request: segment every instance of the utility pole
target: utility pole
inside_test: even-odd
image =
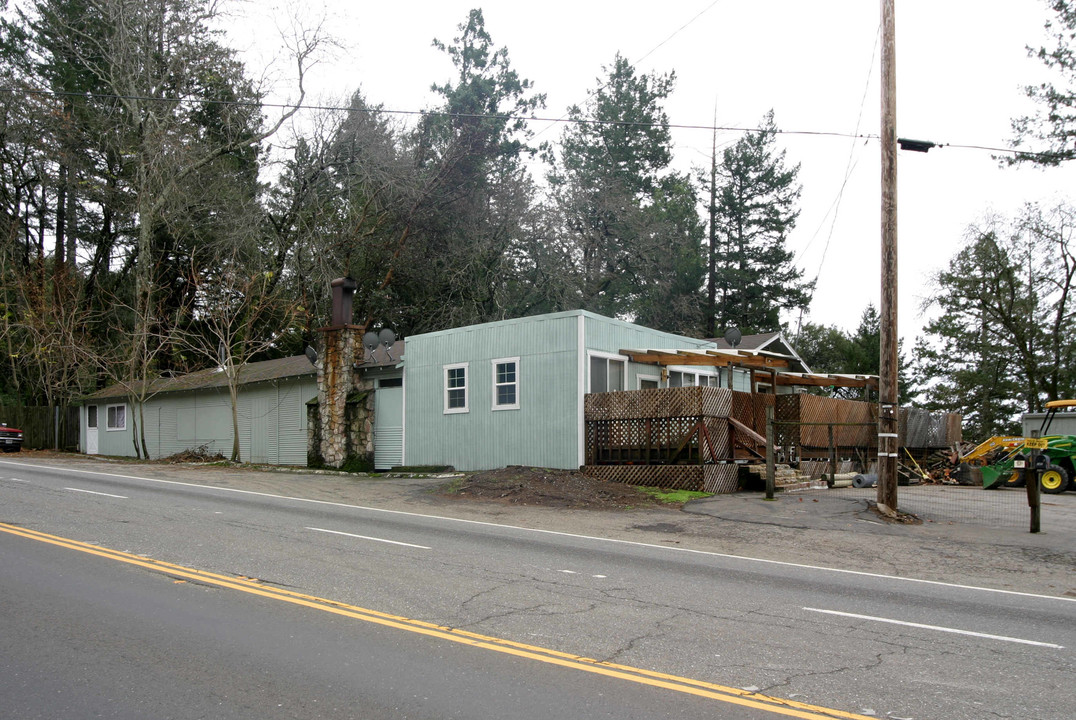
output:
[[[709,234],[707,288],[707,337],[716,337],[716,249],[717,235],[716,222],[717,216],[716,199],[717,161],[716,157],[717,137],[717,125],[716,104],[715,102],[714,124],[710,175],[709,220]],[[725,317],[724,321],[727,325],[730,321]]]
[[[897,365],[898,361],[897,322],[897,144],[896,115],[895,40],[895,0],[881,0],[881,183],[882,187],[881,228],[881,281],[878,449],[878,476],[877,503],[892,511],[897,511],[898,413]]]

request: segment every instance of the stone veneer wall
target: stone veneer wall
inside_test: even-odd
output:
[[[350,459],[359,459],[372,466],[374,455],[374,437],[375,385],[373,380],[367,379],[354,369],[355,363],[363,360],[355,355],[363,352],[356,341],[360,328],[351,326],[322,329],[319,360],[317,364],[318,402],[308,408],[308,463],[313,466],[340,467]]]
[[[325,464],[321,454],[320,440],[321,436],[320,429],[320,403],[315,399],[307,403],[305,410],[307,414],[307,465],[310,467],[319,467]]]
[[[318,427],[319,433],[318,446],[321,462],[328,467],[341,467],[348,457],[349,445],[349,424],[347,418],[347,401],[353,387],[356,340],[355,336],[359,329],[352,326],[339,326],[322,330],[322,347],[319,352],[318,375]]]
[[[355,372],[351,392],[346,404],[347,442],[347,457],[365,460],[372,468],[374,459],[374,436],[375,390],[373,380],[364,378],[360,373]]]

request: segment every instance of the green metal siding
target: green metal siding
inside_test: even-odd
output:
[[[403,464],[404,421],[403,416],[404,388],[400,387],[379,387],[375,392],[375,421],[374,425],[375,469],[386,470]]]
[[[134,451],[132,442],[134,417],[131,407],[123,403],[112,401],[108,402],[98,401],[87,405],[80,410],[80,447],[86,450],[87,414],[89,405],[96,405],[98,409],[98,455],[134,456]],[[126,405],[126,430],[107,430],[107,407],[112,405]]]
[[[479,470],[515,465],[574,468],[580,464],[582,398],[588,373],[587,352],[618,354],[621,349],[713,347],[710,343],[645,328],[579,310],[486,324],[408,337],[405,363],[405,462],[409,465],[449,464],[461,470]],[[493,359],[518,357],[519,410],[493,410]],[[468,412],[444,413],[444,366],[467,363]],[[657,366],[628,363],[624,387],[635,388],[638,374],[659,374]],[[580,362],[582,366],[584,387],[579,386]],[[581,355],[580,321],[583,325]]]
[[[414,336],[407,339],[405,363],[405,461],[408,465],[449,464],[464,470],[490,469],[513,464],[567,468],[577,466],[577,429],[576,354],[578,321],[576,313],[559,313]],[[493,411],[492,360],[519,356],[518,387],[520,409]],[[468,413],[444,413],[443,365],[468,362]]]
[[[585,325],[585,344],[587,351],[614,354],[619,354],[620,350],[629,349],[680,349],[713,348],[713,344],[706,341],[659,331],[625,322],[588,313],[583,313]],[[638,375],[660,375],[660,368],[656,365],[627,362],[624,386],[625,390],[638,389]]]
[[[241,457],[242,461],[305,466],[307,457],[304,403],[317,395],[317,386],[313,376],[241,386],[238,406]],[[143,410],[146,443],[152,458],[159,458],[205,445],[210,453],[219,452],[229,457],[232,447],[232,429],[231,404],[227,387],[209,390],[160,394],[149,400]],[[106,431],[106,404],[99,403],[99,455],[134,456],[133,431],[137,410],[128,409],[126,431]],[[254,430],[256,458],[251,454],[252,424]],[[82,447],[85,448],[85,407],[83,411]]]

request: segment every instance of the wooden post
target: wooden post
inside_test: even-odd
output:
[[[1040,473],[1036,462],[1040,453],[1039,448],[1032,448],[1029,462],[1030,468],[1025,473],[1027,498],[1030,509],[1030,533],[1040,533],[1041,507],[1041,494]],[[1040,430],[1031,430],[1031,437],[1036,439],[1040,438]]]
[[[881,0],[881,94],[881,181],[882,189],[880,347],[878,453],[878,479],[877,502],[893,511],[897,510],[898,410],[897,366],[898,362],[897,344],[897,156],[895,50],[895,0]]]
[[[767,406],[766,412],[766,500],[774,500],[775,482],[775,457],[774,408]]]
[[[827,484],[829,488],[833,488],[835,486],[836,464],[836,450],[834,442],[834,427],[832,423],[828,427],[829,455],[830,477]]]
[[[647,418],[645,422],[647,441],[645,455],[645,462],[647,465],[651,464],[652,436],[652,419]]]

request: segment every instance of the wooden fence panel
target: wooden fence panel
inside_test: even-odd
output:
[[[23,430],[24,438],[23,447],[27,449],[59,449],[77,452],[79,448],[79,411],[77,407],[24,406],[16,403],[0,402],[0,421]]]

